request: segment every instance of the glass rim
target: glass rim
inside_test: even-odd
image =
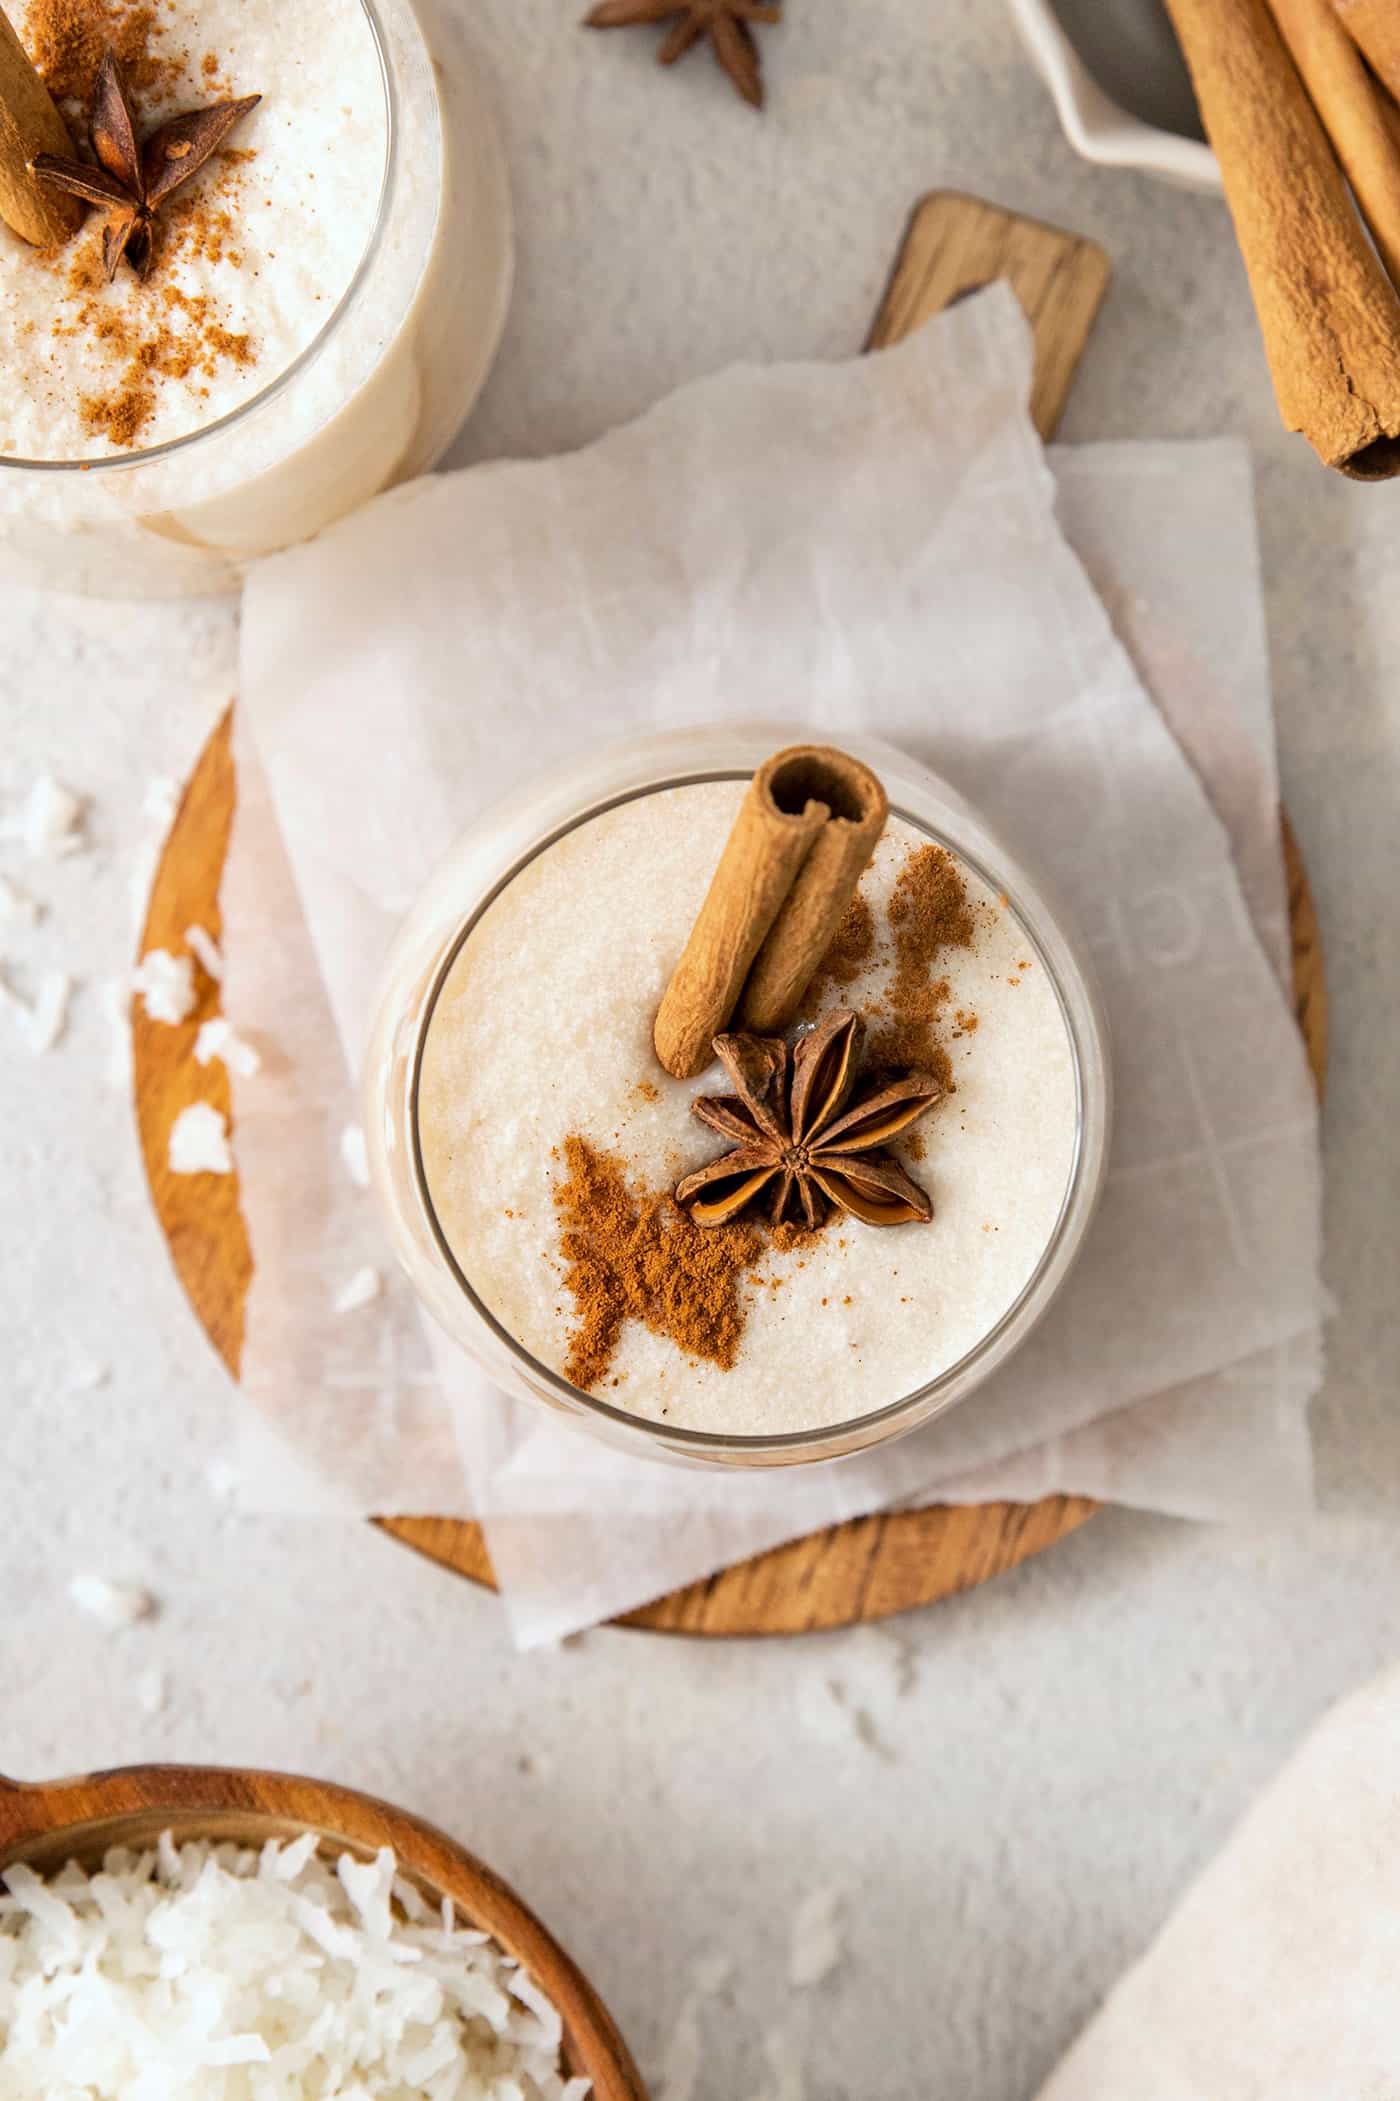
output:
[[[390,199],[397,171],[399,103],[379,0],[357,0],[373,41],[384,95],[386,130],[383,173],[370,235],[346,288],[321,327],[291,362],[254,395],[214,421],[150,447],[123,453],[53,459],[0,454],[0,470],[55,477],[129,471],[182,454],[235,428],[284,393],[322,353],[362,291],[382,247],[389,218]]]
[[[525,1348],[482,1300],[450,1246],[434,1206],[422,1153],[419,1113],[420,1078],[428,1035],[445,982],[471,933],[511,883],[543,853],[586,824],[627,803],[674,788],[749,779],[751,768],[723,766],[684,771],[601,797],[533,843],[495,880],[453,935],[434,970],[417,1025],[409,1071],[407,1099],[412,1185],[438,1251],[472,1310],[527,1375],[542,1380],[568,1411],[593,1415],[634,1439],[639,1435],[665,1448],[707,1459],[800,1458],[804,1452],[834,1444],[845,1451],[821,1456],[842,1456],[884,1441],[908,1415],[920,1426],[956,1404],[969,1378],[984,1364],[989,1370],[1011,1352],[1044,1280],[1064,1254],[1066,1233],[1077,1206],[1088,1196],[1087,1225],[1105,1165],[1107,1121],[1100,1138],[1094,1184],[1086,1189],[1089,1127],[1086,1075],[1089,1048],[1057,967],[1035,923],[1018,899],[1019,888],[1035,886],[1013,859],[1010,865],[1018,883],[988,869],[975,853],[894,800],[889,813],[963,862],[993,894],[1004,894],[1053,989],[1071,1050],[1075,1092],[1075,1124],[1072,1156],[1055,1224],[1035,1265],[998,1321],[951,1365],[896,1400],[842,1421],[791,1431],[754,1434],[692,1429],[622,1409],[576,1386]],[[1077,958],[1072,956],[1092,1022],[1096,1012],[1090,985]]]

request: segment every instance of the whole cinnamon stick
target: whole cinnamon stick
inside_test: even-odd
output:
[[[723,1032],[736,1007],[748,972],[830,812],[825,802],[805,796],[786,808],[774,795],[774,778],[786,754],[778,754],[759,769],[751,782],[702,907],[654,1020],[654,1046],[662,1066],[676,1078],[691,1078],[711,1060],[713,1037]]]
[[[1400,285],[1400,159],[1384,96],[1330,0],[1269,0],[1274,17],[1321,120],[1393,282]],[[1393,15],[1400,21],[1400,11],[1391,0]]]
[[[888,818],[888,801],[881,783],[869,769],[840,751],[824,749],[810,756],[824,768],[820,786],[833,812],[821,830],[750,970],[738,1010],[742,1027],[759,1034],[778,1034],[790,1025],[868,865]]]
[[[660,1063],[677,1078],[694,1077],[711,1059],[713,1041],[742,1007],[744,1027],[775,1034],[793,1018],[879,839],[887,814],[887,799],[879,781],[862,763],[831,747],[794,746],[774,754],[754,774],[705,901],[654,1020],[654,1043]]]
[[[1265,0],[1166,0],[1194,79],[1205,128],[1215,149],[1249,277],[1283,421],[1306,436],[1325,462],[1359,478],[1382,479],[1400,470],[1400,302],[1363,230],[1340,167]]]
[[[70,238],[82,220],[82,209],[76,200],[51,189],[35,178],[30,164],[37,154],[48,153],[75,158],[68,130],[44,83],[31,62],[4,8],[0,5],[0,218],[27,242],[38,247],[57,244]]]
[[[1400,11],[1393,0],[1332,0],[1336,14],[1378,77],[1393,96],[1400,100]]]

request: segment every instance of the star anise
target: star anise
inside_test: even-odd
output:
[[[733,1150],[682,1180],[674,1196],[701,1227],[723,1226],[766,1192],[771,1222],[780,1223],[796,1205],[809,1228],[820,1225],[831,1202],[868,1225],[885,1226],[931,1220],[932,1200],[883,1146],[929,1110],[943,1091],[929,1074],[918,1071],[873,1078],[856,1091],[856,1075],[865,1030],[858,1014],[836,1009],[800,1040],[791,1056],[784,1040],[736,1034],[717,1037],[713,1046],[735,1088],[733,1096],[697,1098],[692,1113],[733,1142]]]
[[[764,99],[758,44],[751,24],[780,22],[782,14],[781,4],[763,4],[763,0],[600,0],[584,19],[586,27],[609,28],[674,21],[674,26],[658,50],[658,63],[672,65],[707,34],[719,63],[744,101],[761,109]]]
[[[202,168],[232,130],[262,99],[257,95],[215,104],[172,117],[141,144],[128,83],[114,50],[108,49],[101,65],[90,121],[90,142],[96,164],[48,154],[37,156],[32,165],[37,178],[107,212],[102,256],[109,282],[114,278],[124,256],[142,279],[148,274],[152,260],[154,215],[170,196]]]

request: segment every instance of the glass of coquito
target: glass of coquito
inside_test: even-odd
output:
[[[407,1275],[439,1323],[505,1390],[549,1405],[616,1443],[683,1462],[769,1467],[831,1458],[902,1434],[972,1395],[1042,1319],[1068,1275],[1096,1206],[1107,1156],[1112,1089],[1105,1024],[1083,950],[1040,886],[949,785],[900,753],[871,744],[784,747],[758,728],[683,732],[596,751],[477,823],[447,860],[402,929],[388,964],[366,1058],[366,1124],[372,1171]]]
[[[228,588],[245,561],[305,538],[384,488],[430,468],[450,441],[483,383],[503,325],[512,258],[507,187],[493,122],[450,28],[426,28],[411,0],[65,0],[0,0],[0,576],[103,596],[173,596]]]

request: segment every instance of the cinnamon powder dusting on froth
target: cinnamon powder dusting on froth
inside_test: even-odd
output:
[[[737,1359],[745,1318],[743,1286],[765,1252],[764,1235],[755,1227],[741,1223],[704,1231],[687,1218],[667,1192],[635,1191],[625,1162],[573,1134],[562,1146],[563,1175],[555,1182],[554,1201],[560,1227],[565,1287],[575,1304],[575,1323],[564,1368],[567,1379],[583,1390],[597,1390],[607,1382],[627,1322],[635,1321],[674,1343],[687,1356],[730,1370]]]
[[[935,975],[938,959],[945,951],[970,949],[976,934],[976,918],[961,871],[954,857],[940,845],[930,843],[912,850],[899,874],[887,907],[894,952],[894,970],[886,997],[878,1007],[867,1054],[871,1063],[895,1068],[910,1067],[932,1073],[947,1094],[956,1091],[952,1060],[938,1030],[951,993],[947,976]]]
[[[171,89],[179,75],[180,62],[177,56],[160,52],[156,43],[160,9],[146,0],[29,0],[24,22],[25,42],[35,65],[67,117],[83,116],[93,97],[106,49],[114,51],[134,89],[148,93]]]

